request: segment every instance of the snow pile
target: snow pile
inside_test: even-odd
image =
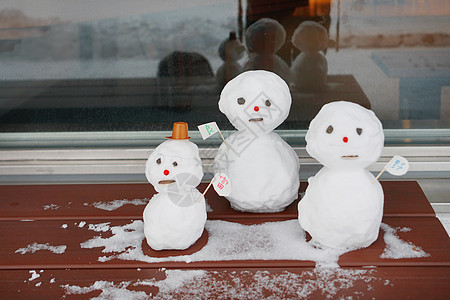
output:
[[[282,298],[297,299],[304,299],[315,293],[320,293],[323,298],[333,298],[339,291],[351,288],[356,282],[364,281],[367,286],[367,290],[373,289],[371,283],[378,279],[374,276],[376,269],[366,270],[360,270],[333,268],[316,268],[310,271],[306,270],[298,274],[285,271],[278,273],[272,273],[268,271],[235,271],[231,272],[227,271],[179,270],[165,270],[166,278],[159,281],[152,279],[136,281],[125,281],[118,283],[103,281],[98,281],[87,287],[81,287],[67,284],[62,286],[66,291],[66,295],[85,294],[97,290],[102,290],[101,294],[96,299],[115,299],[119,298],[134,299],[146,299],[151,296],[155,299],[208,299],[212,297],[220,299],[265,299],[269,293],[272,299]],[[137,290],[139,286],[151,286],[160,288],[156,295],[148,295],[144,292]],[[364,290],[360,290],[357,295],[364,296]],[[132,291],[127,288],[137,289]]]
[[[188,262],[197,261],[242,260],[308,260],[323,264],[336,264],[340,255],[346,251],[327,248],[319,249],[306,242],[305,232],[301,229],[296,220],[292,220],[280,222],[270,222],[257,225],[247,225],[217,220],[207,222],[205,226],[209,234],[208,243],[203,249],[191,255],[159,258],[145,255],[142,249],[142,242],[144,238],[143,221],[135,221],[127,225],[111,227],[112,236],[107,238],[97,236],[80,244],[82,248],[88,248],[103,247],[102,253],[114,253],[114,254],[100,257],[99,261],[108,261],[113,259],[134,260],[149,262],[176,261],[184,261]]]
[[[63,245],[59,246],[52,246],[48,243],[44,244],[40,244],[35,242],[36,243],[31,244],[24,248],[17,249],[15,252],[16,253],[24,254],[29,253],[34,253],[37,251],[44,250],[48,250],[56,254],[60,254],[64,253],[67,247],[68,246]]]
[[[383,252],[380,256],[382,258],[399,259],[406,258],[412,258],[427,257],[431,255],[424,251],[419,247],[410,242],[406,242],[400,239],[397,234],[398,231],[403,232],[407,232],[411,230],[410,228],[393,228],[386,224],[382,223],[381,227],[385,232],[384,236],[384,240],[386,244],[386,247]]]
[[[108,211],[113,211],[125,205],[131,204],[137,206],[141,205],[145,205],[147,204],[149,200],[148,198],[143,198],[145,199],[136,199],[130,200],[126,199],[109,201],[110,202],[101,202],[101,201],[90,204],[96,208]],[[83,205],[88,206],[89,204],[90,203],[86,203]]]

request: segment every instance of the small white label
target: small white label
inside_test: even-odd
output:
[[[218,132],[219,132],[219,129],[217,124],[215,123],[217,122],[212,122],[204,124],[198,126],[199,132],[200,130],[201,135],[204,140],[208,138]]]
[[[231,194],[231,182],[229,177],[224,173],[217,173],[214,178],[212,184],[216,192],[221,196],[227,196]]]
[[[400,176],[406,174],[409,168],[409,163],[407,159],[401,156],[397,155],[395,155],[389,162],[386,166],[385,169],[391,174],[396,176]]]

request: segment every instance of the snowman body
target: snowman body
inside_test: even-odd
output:
[[[226,143],[221,145],[214,159],[214,168],[215,174],[222,172],[226,173],[231,180],[232,186],[231,194],[227,198],[234,209],[242,211],[255,212],[270,212],[281,211],[298,197],[299,177],[299,160],[294,150],[273,130],[285,120],[289,112],[291,101],[289,88],[282,78],[271,72],[260,70],[244,72],[229,82],[223,89],[219,103],[219,107],[238,131],[227,138]]]
[[[206,212],[205,201],[198,189],[193,188],[184,192],[192,194],[192,199],[200,199],[202,200],[186,207],[176,205],[170,198],[170,193],[159,193],[154,196],[146,207],[143,214],[144,220],[144,231],[147,242],[152,249],[157,250],[165,250],[174,249],[183,250],[188,248],[198,240],[204,231],[204,226],[207,217]]]
[[[310,178],[307,190],[299,205],[299,218],[301,227],[310,233],[314,240],[325,246],[335,248],[361,248],[369,246],[377,239],[381,220],[383,213],[383,191],[378,181],[372,183],[374,179],[373,175],[365,169],[358,169],[343,171],[323,168],[314,177]]]
[[[379,157],[383,148],[384,138],[381,124],[373,112],[353,103],[338,101],[325,105],[311,123],[306,137],[308,153],[325,166],[313,177],[308,180],[309,184],[304,197],[300,201],[298,206],[300,226],[310,234],[314,242],[328,247],[354,249],[367,247],[377,239],[383,211],[384,197],[381,186],[365,168],[376,161]]]
[[[257,137],[247,136],[248,134],[244,132],[236,132],[225,140],[233,151],[229,151],[224,144],[221,145],[215,160],[215,168],[224,172],[231,178],[233,186],[231,194],[227,198],[233,208],[240,211],[259,212],[270,212],[281,211],[298,197],[299,180],[298,179],[299,165],[298,158],[294,150],[277,134],[273,132]],[[247,140],[249,145],[241,144],[243,140]]]
[[[168,140],[157,147],[148,158],[146,165],[146,177],[158,193],[154,195],[147,205],[143,213],[144,225],[144,231],[147,242],[153,250],[183,250],[189,248],[202,235],[206,219],[206,205],[203,197],[196,188],[204,176],[197,146],[188,140]]]

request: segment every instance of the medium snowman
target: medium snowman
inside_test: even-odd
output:
[[[382,125],[373,112],[357,104],[343,101],[337,101],[324,105],[317,115],[311,122],[306,136],[307,152],[325,166],[316,175],[308,180],[309,185],[304,196],[298,204],[300,226],[311,235],[313,243],[333,248],[357,249],[369,246],[377,239],[383,212],[384,195],[381,186],[365,168],[377,161],[381,154],[384,143],[384,137]]]
[[[179,122],[174,123],[172,136],[156,148],[149,157],[146,164],[145,174],[148,180],[154,187],[157,192],[149,202],[143,213],[144,223],[144,231],[147,242],[153,250],[169,250],[173,249],[182,250],[187,249],[197,241],[203,233],[206,220],[206,205],[201,193],[196,188],[203,176],[202,164],[199,155],[198,147],[193,143],[189,141],[187,123]]]
[[[274,73],[262,70],[243,72],[229,82],[222,91],[219,102],[219,110],[225,114],[231,123],[238,131],[229,136],[219,148],[214,160],[214,168],[215,174],[223,172],[228,175],[232,183],[231,195],[226,196],[234,210],[250,212],[274,212],[281,211],[298,197],[299,179],[299,160],[294,150],[273,130],[281,124],[288,116],[291,104],[291,97],[289,89],[284,80]]]

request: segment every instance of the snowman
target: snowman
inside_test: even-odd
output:
[[[325,166],[314,177],[308,178],[309,185],[304,196],[298,204],[300,226],[311,235],[313,244],[342,249],[355,249],[369,246],[377,239],[383,212],[384,195],[381,186],[365,168],[377,161],[381,154],[384,143],[384,136],[381,123],[372,111],[364,108],[357,104],[343,101],[338,101],[324,105],[318,114],[311,122],[306,136],[307,152]]]
[[[166,141],[159,145],[151,154],[146,163],[145,175],[157,192],[149,202],[143,213],[144,225],[144,231],[147,242],[153,250],[168,250],[172,249],[183,250],[188,248],[196,242],[203,233],[206,220],[206,205],[201,193],[196,188],[203,176],[202,164],[199,155],[198,147],[193,143],[189,141],[187,123],[179,122],[174,123],[172,136]]]
[[[274,73],[262,70],[243,72],[229,82],[222,91],[219,102],[219,110],[225,114],[231,123],[238,131],[229,136],[219,148],[214,160],[214,169],[215,175],[222,172],[228,175],[232,183],[231,194],[226,197],[235,210],[251,212],[274,212],[281,211],[298,197],[299,179],[299,160],[294,150],[273,130],[281,124],[288,116],[291,104],[291,97],[289,89],[284,80]]]

